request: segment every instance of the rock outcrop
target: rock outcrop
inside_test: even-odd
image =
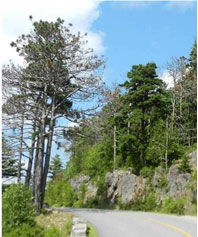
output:
[[[197,151],[195,151],[191,153],[188,155],[189,160],[189,164],[192,171],[193,170],[194,171],[197,167]]]
[[[81,175],[79,176],[75,179],[71,179],[70,182],[71,185],[75,192],[78,193],[80,192],[80,187],[81,189],[82,185],[85,185],[85,189],[86,191],[84,199],[84,203],[86,203],[88,199],[95,198],[97,195],[97,191],[98,189],[95,183],[92,182],[90,177],[85,175]]]
[[[174,164],[169,168],[168,173],[161,167],[156,168],[152,180],[147,179],[136,175],[132,173],[132,169],[129,168],[127,171],[121,170],[116,170],[112,173],[108,172],[105,177],[105,183],[106,191],[102,195],[106,197],[110,205],[113,205],[119,202],[125,204],[144,198],[148,195],[151,190],[156,192],[158,196],[159,202],[165,199],[169,196],[175,198],[183,196],[189,196],[189,184],[194,185],[193,187],[196,187],[196,182],[193,178],[193,173],[196,169],[197,165],[197,152],[195,151],[188,155],[191,172],[189,173],[182,172],[180,168],[181,163],[179,162]],[[85,175],[81,175],[76,178],[70,181],[74,190],[78,193],[82,184],[84,184],[86,188],[86,192],[84,198],[84,204],[90,199],[97,197],[97,193],[98,189],[96,183],[92,182],[90,177]]]
[[[139,177],[133,174],[129,171],[116,170],[112,173],[107,173],[105,179],[105,180],[107,187],[107,197],[110,201],[110,204],[114,204],[119,200],[124,204],[128,203],[138,198],[140,191],[144,189],[145,184],[145,180],[141,177]]]
[[[162,168],[163,167],[160,167],[156,168],[155,173],[152,180],[152,184],[160,195],[162,200],[168,196],[175,197],[183,196],[188,195],[189,191],[189,184],[193,184],[195,187],[196,185],[193,180],[192,173],[196,170],[197,166],[197,151],[195,151],[187,155],[188,159],[190,168],[191,169],[191,173],[186,173],[182,172],[180,168],[181,164],[181,160],[177,163],[172,165],[169,169],[168,173],[166,174]],[[162,178],[166,184],[166,189],[164,189],[162,181]]]
[[[179,170],[180,164],[173,164],[169,169],[169,171],[167,175],[168,186],[169,188],[168,195],[171,196],[175,197],[184,195],[188,195],[189,189],[189,184],[193,184],[194,182],[192,177],[192,173],[182,173],[180,169]],[[192,172],[196,170],[197,166],[197,151],[195,151],[187,155],[189,161],[189,165],[191,169]]]
[[[97,191],[98,189],[95,183],[93,183],[89,182],[87,185],[87,190],[85,196],[85,201],[84,199],[85,204],[89,199],[95,198],[97,195]]]
[[[183,195],[187,193],[188,191],[187,184],[191,181],[192,175],[188,173],[181,173],[181,171],[179,169],[179,164],[174,164],[176,165],[171,166],[167,175],[168,186],[169,188],[168,195],[174,197]]]
[[[71,185],[75,192],[79,192],[80,188],[83,183],[86,184],[90,183],[90,177],[85,175],[81,175],[79,176],[75,179],[71,179],[70,182]]]

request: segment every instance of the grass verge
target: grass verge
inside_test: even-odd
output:
[[[73,215],[69,213],[63,212],[59,212],[55,211],[49,214],[42,214],[36,217],[35,219],[37,224],[42,227],[47,231],[44,232],[48,233],[47,236],[67,237],[69,237],[71,232]]]
[[[99,235],[97,231],[93,226],[88,223],[87,234],[88,237],[99,237]]]

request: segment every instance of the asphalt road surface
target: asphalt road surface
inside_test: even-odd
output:
[[[89,223],[95,227],[98,232],[100,237],[183,237],[181,236],[190,237],[197,237],[197,218],[189,216],[181,216],[169,215],[152,213],[129,211],[106,210],[92,209],[87,209],[65,208],[57,208],[57,209],[68,212],[72,212],[76,216],[84,217]]]

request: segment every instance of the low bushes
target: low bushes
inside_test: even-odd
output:
[[[129,203],[125,204],[122,204],[119,200],[119,209],[131,210],[138,211],[155,211],[158,205],[157,204],[157,199],[156,195],[154,191],[151,191],[151,192],[147,194],[143,197],[137,199]]]
[[[142,211],[146,211],[159,212],[169,214],[185,215],[186,213],[189,214],[188,210],[186,210],[186,204],[187,206],[189,201],[186,197],[182,197],[174,198],[169,196],[164,200],[162,202],[156,192],[152,191],[145,196],[126,204],[122,204],[119,200],[117,206],[115,206],[119,209],[129,210]],[[190,211],[193,212],[193,211],[194,210]]]
[[[61,180],[55,181],[53,180],[48,183],[45,197],[45,201],[51,206],[62,206],[71,207],[76,202],[77,198],[77,196],[70,184],[70,183],[63,180],[63,179],[59,179]]]
[[[60,230],[54,226],[47,229],[38,225],[35,220],[36,214],[35,210],[32,204],[32,198],[30,189],[24,185],[20,184],[13,184],[6,188],[3,194],[2,203],[2,231],[3,237],[14,237],[18,236],[23,237],[62,237]]]
[[[14,237],[18,236],[23,237],[46,237],[48,236],[44,235],[44,230],[40,226],[33,224],[35,225],[26,224],[28,223],[24,223],[19,226],[14,228],[12,228],[9,232],[5,232],[4,230],[3,237]]]
[[[161,209],[160,210],[165,213],[169,213],[173,214],[184,215],[185,213],[185,204],[187,203],[187,199],[183,197],[182,197],[175,199],[171,198],[173,197],[169,197],[165,200],[164,200],[161,206]]]
[[[32,226],[34,225],[34,221],[35,211],[32,205],[32,203],[31,190],[26,187],[25,185],[19,184],[14,184],[7,188],[3,194],[2,203],[2,215],[3,219],[2,224],[3,233],[7,233],[11,231],[13,228],[17,228],[23,224],[27,224],[23,227],[25,228],[28,225]]]

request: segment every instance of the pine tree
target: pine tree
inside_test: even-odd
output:
[[[64,21],[59,18],[54,22],[49,22],[45,21],[33,22],[33,29],[30,34],[20,36],[16,41],[11,43],[11,46],[15,48],[19,55],[23,57],[26,63],[26,67],[17,67],[13,64],[3,68],[3,77],[11,80],[14,88],[22,87],[28,97],[27,102],[27,106],[28,110],[25,111],[25,117],[29,119],[32,118],[32,127],[36,126],[36,140],[33,144],[34,156],[34,163],[33,186],[34,201],[38,208],[38,212],[40,212],[44,198],[47,177],[50,161],[53,137],[62,134],[63,127],[56,122],[61,118],[69,120],[77,120],[80,112],[72,107],[75,102],[80,101],[86,102],[93,98],[99,90],[101,86],[101,76],[99,68],[104,62],[93,54],[93,50],[83,47],[87,42],[82,39],[86,36],[79,33],[76,35],[70,32],[71,23],[68,27],[64,26]]]
[[[50,177],[53,179],[56,175],[56,174],[60,173],[63,167],[61,160],[59,155],[56,155],[53,157],[52,158],[49,169]]]
[[[18,164],[17,160],[14,155],[14,151],[11,147],[8,142],[3,135],[2,140],[2,176],[3,178],[16,177],[18,172]]]
[[[123,98],[125,109],[126,112],[127,110],[130,117],[126,120],[131,122],[131,129],[129,136],[131,140],[130,146],[136,146],[136,160],[139,156],[139,162],[135,161],[141,167],[146,165],[146,150],[148,146],[150,137],[150,130],[154,125],[156,121],[161,118],[165,119],[168,114],[169,101],[168,94],[166,93],[164,84],[162,80],[158,78],[156,72],[156,68],[157,68],[155,63],[149,63],[145,65],[136,65],[132,66],[132,69],[127,75],[129,79],[120,86],[127,88],[126,89],[126,93]]]

